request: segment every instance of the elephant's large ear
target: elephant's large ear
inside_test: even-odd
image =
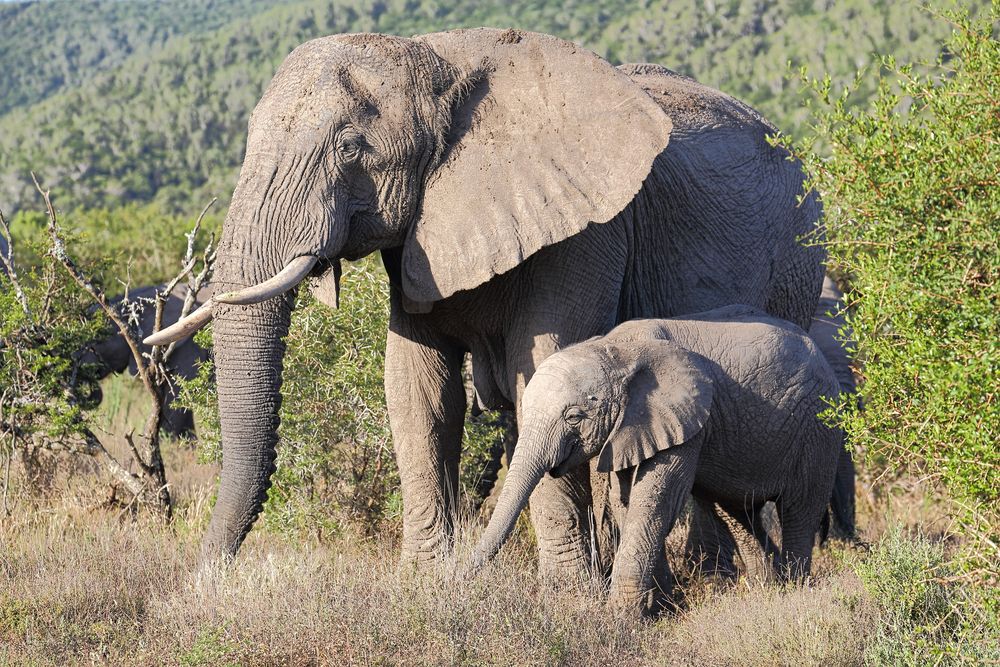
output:
[[[657,155],[666,147],[672,125],[665,113],[639,86],[598,56],[569,42],[542,34],[478,28],[421,36],[437,54],[463,72],[476,72],[469,89],[451,111],[452,122],[441,163],[430,177],[423,198],[422,211],[405,244],[401,273],[403,290],[414,301],[431,302],[477,286],[513,268],[539,250],[582,231],[590,223],[605,223],[623,210],[639,190]]]
[[[662,450],[685,443],[698,434],[707,423],[714,393],[713,385],[703,366],[703,359],[669,341],[657,340],[645,343],[637,353],[619,352],[614,348],[609,348],[609,354],[615,358],[633,358],[624,389],[624,406],[622,416],[598,456],[598,470],[602,472],[621,470],[635,466]]]

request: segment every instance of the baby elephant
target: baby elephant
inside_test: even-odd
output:
[[[829,502],[842,444],[841,432],[826,425],[817,415],[839,392],[836,377],[809,336],[794,325],[747,306],[730,306],[682,318],[625,322],[606,335],[567,348],[543,361],[527,386],[521,404],[520,435],[496,509],[474,553],[474,568],[493,557],[508,537],[536,485],[547,472],[556,477],[596,456],[598,471],[615,471],[625,512],[611,579],[611,604],[637,607],[645,613],[656,612],[667,600],[673,583],[665,557],[665,540],[690,494],[717,504],[750,531],[772,555],[780,577],[798,579],[809,573],[814,535]],[[776,502],[783,532],[780,553],[768,542],[758,514],[767,500]]]

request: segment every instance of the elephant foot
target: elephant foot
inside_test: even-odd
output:
[[[415,566],[419,568],[438,562],[450,556],[453,551],[453,540],[450,534],[440,534],[432,537],[417,541],[404,541],[400,557],[400,564],[404,566]]]
[[[547,581],[559,586],[579,586],[592,581],[595,573],[600,572],[600,561],[599,554],[591,548],[590,534],[575,529],[575,526],[559,526],[560,532],[552,531],[555,535],[547,535],[538,530],[540,525],[535,525],[538,542],[539,574]]]
[[[654,619],[666,613],[674,613],[678,607],[674,600],[672,590],[663,590],[655,586],[647,588],[623,587],[613,587],[609,595],[608,606],[618,614],[636,618]]]
[[[400,559],[401,565],[423,565],[437,562],[451,555],[454,549],[454,539],[453,524],[447,509],[439,505],[427,505],[404,512],[403,536]]]
[[[558,588],[573,588],[589,584],[593,578],[593,568],[589,558],[583,555],[582,550],[575,550],[571,553],[564,552],[557,555],[550,554],[546,557],[539,553],[539,575],[547,582]]]

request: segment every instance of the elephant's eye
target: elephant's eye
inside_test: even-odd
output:
[[[343,132],[338,139],[336,149],[339,158],[348,162],[355,160],[360,154],[364,147],[367,145],[363,136],[356,132]]]
[[[564,421],[571,426],[579,425],[581,421],[587,418],[587,414],[581,409],[576,407],[572,407],[567,410],[564,415]]]

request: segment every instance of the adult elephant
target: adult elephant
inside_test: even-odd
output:
[[[672,316],[741,301],[807,327],[820,290],[822,250],[797,241],[814,230],[820,209],[812,195],[799,204],[803,175],[785,152],[766,143],[774,128],[746,105],[657,66],[614,67],[579,46],[546,35],[476,28],[405,39],[373,34],[342,35],[311,40],[290,54],[266,90],[249,123],[246,157],[225,223],[216,266],[217,298],[150,342],[163,342],[215,318],[214,337],[223,448],[222,479],[205,543],[206,554],[234,554],[261,510],[274,468],[284,337],[288,329],[295,285],[312,273],[328,286],[337,280],[339,258],[355,259],[380,249],[392,288],[385,366],[386,395],[403,496],[403,560],[428,560],[449,546],[466,400],[460,371],[465,352],[472,352],[477,399],[485,407],[515,407],[537,364],[563,346],[600,334],[627,318]],[[582,468],[558,480],[544,479],[530,499],[542,566],[579,570],[590,562],[588,472]]]
[[[846,327],[844,295],[832,278],[825,275],[818,307],[809,330],[810,337],[814,340],[836,375],[841,393],[854,401],[858,401],[856,383],[849,353],[845,345],[844,336],[849,340],[851,333]],[[835,537],[846,539],[856,539],[855,506],[855,467],[850,453],[845,447],[839,458],[837,474],[830,505],[830,528]]]

